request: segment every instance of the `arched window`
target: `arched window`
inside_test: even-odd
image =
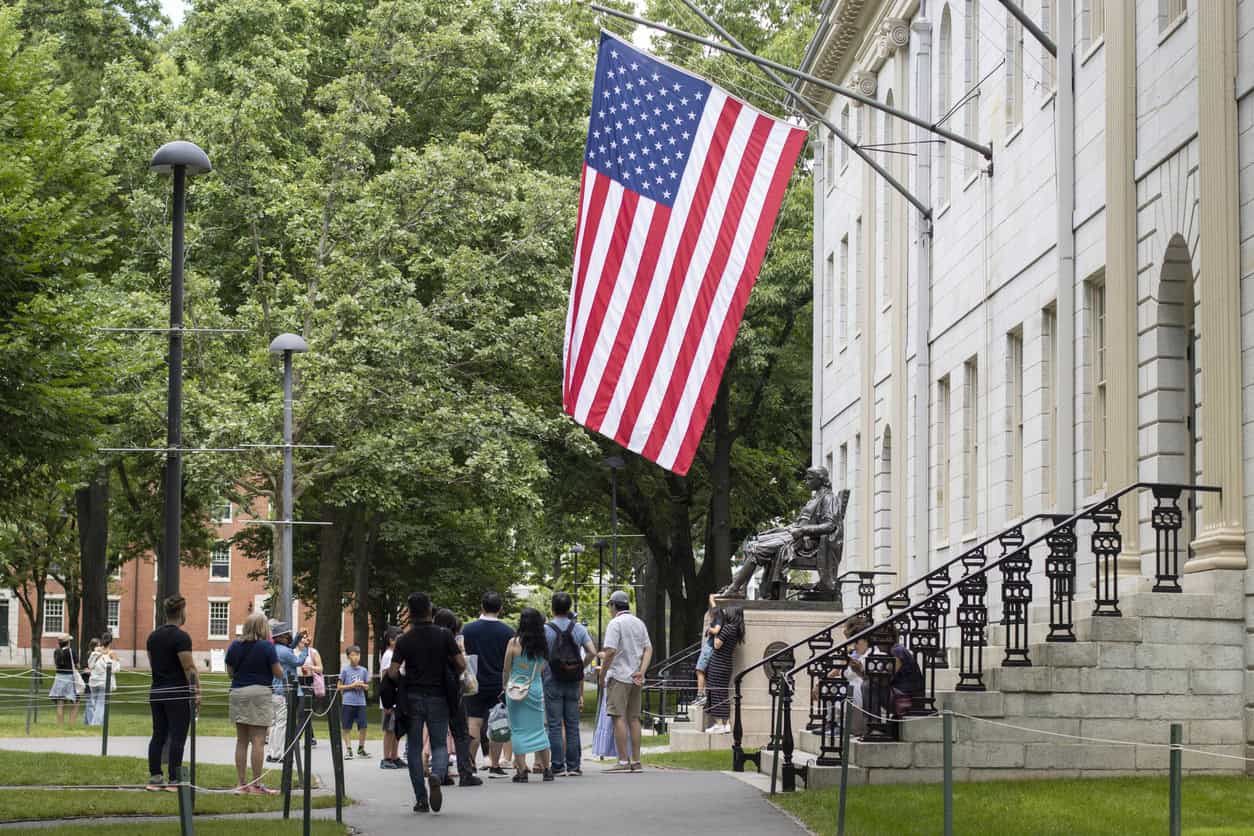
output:
[[[965,0],[964,32],[964,95],[968,97],[964,105],[964,136],[970,140],[978,140],[979,95],[976,86],[980,80],[980,58],[979,54],[980,42],[980,9],[978,0]],[[978,163],[976,152],[968,148],[967,155],[967,164],[970,174],[974,172]]]
[[[940,29],[938,83],[938,94],[936,120],[942,120],[948,113],[952,100],[952,26],[949,6],[947,3],[942,10]],[[944,206],[950,202],[950,151],[948,142],[942,141],[939,147],[936,181],[937,185],[937,205]]]
[[[1023,120],[1024,74],[1024,38],[1022,24],[1012,14],[1006,12],[1006,25],[1006,100],[1005,105],[1006,129],[1008,134],[1019,127]]]

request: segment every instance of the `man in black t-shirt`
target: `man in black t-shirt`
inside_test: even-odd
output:
[[[439,811],[442,805],[441,786],[447,774],[449,760],[447,746],[449,715],[446,676],[450,666],[459,677],[466,667],[465,659],[450,631],[432,623],[432,602],[425,593],[415,592],[408,599],[410,626],[396,643],[387,675],[395,680],[402,679],[401,669],[404,665],[404,721],[407,726],[409,751],[415,755],[409,759],[409,772],[416,800],[414,812]],[[422,751],[424,726],[428,730],[431,750],[430,776],[425,787],[421,758],[416,755]]]
[[[174,785],[180,782],[183,751],[191,719],[192,708],[200,706],[200,685],[197,670],[193,659],[191,637],[181,628],[185,621],[186,601],[181,595],[173,595],[162,602],[167,622],[149,634],[146,645],[152,677],[152,683],[149,697],[153,730],[148,751],[150,777],[146,788],[150,790],[175,789]],[[162,776],[162,750],[169,741],[169,785]]]

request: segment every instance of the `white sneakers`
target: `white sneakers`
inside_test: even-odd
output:
[[[717,723],[717,722],[705,730],[707,734],[729,734],[731,730],[730,727],[727,723]]]

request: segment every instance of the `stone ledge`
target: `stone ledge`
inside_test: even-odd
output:
[[[1241,698],[1236,696],[1142,695],[1135,698],[1135,716],[1144,719],[1157,719],[1181,721],[1199,719],[1225,719],[1238,717]]]
[[[967,742],[952,745],[954,767],[985,768],[1021,768],[1025,766],[1025,744],[1008,742]],[[943,767],[943,743],[918,743],[913,746],[913,763],[916,768]]]
[[[1026,764],[1032,769],[1099,769],[1103,770],[1136,769],[1134,746],[1078,742],[1028,743],[1025,750]]]

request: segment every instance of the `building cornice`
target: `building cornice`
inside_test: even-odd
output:
[[[811,74],[839,83],[846,79],[864,95],[875,95],[877,85],[873,76],[896,51],[907,46],[910,38],[910,21],[919,6],[918,0],[897,0],[888,3],[865,0],[834,0],[826,11],[814,38],[806,50],[806,57],[801,69]],[[822,111],[830,106],[834,93],[802,81],[799,91]]]

